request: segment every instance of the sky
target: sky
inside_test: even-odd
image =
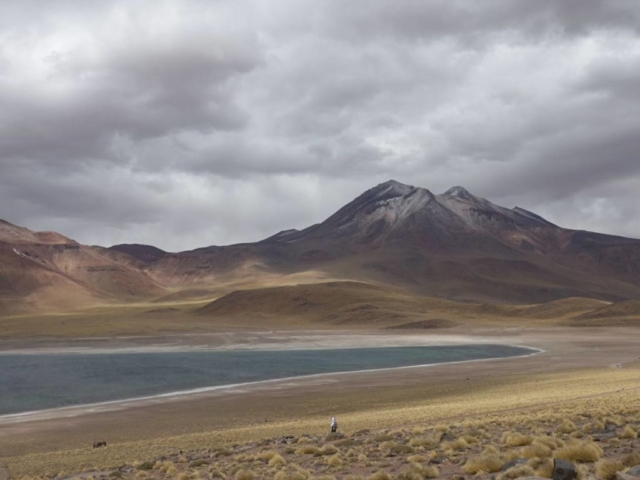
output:
[[[25,0],[0,3],[0,219],[35,230],[54,230],[85,244],[147,243],[172,251],[260,240],[287,228],[302,228],[319,222],[372,186],[391,179],[440,193],[457,184],[504,207],[524,207],[562,226],[640,238],[640,3],[636,0],[254,0],[112,0]]]

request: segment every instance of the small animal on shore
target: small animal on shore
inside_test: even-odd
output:
[[[107,442],[105,441],[100,441],[98,442],[94,442],[93,444],[93,448],[107,447]]]
[[[332,417],[331,424],[331,433],[335,433],[337,431],[338,425],[335,417]]]

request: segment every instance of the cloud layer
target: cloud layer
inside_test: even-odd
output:
[[[366,189],[390,178],[440,192],[457,184],[505,206],[520,205],[564,226],[640,237],[640,214],[636,208],[640,186],[640,4],[634,0],[539,0],[447,0],[424,2],[413,0],[373,0],[362,2],[318,0],[114,1],[29,1],[0,4],[0,218],[38,230],[52,229],[89,244],[149,243],[171,250],[262,239],[285,228],[308,226],[321,220]]]

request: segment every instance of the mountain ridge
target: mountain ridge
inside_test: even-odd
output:
[[[610,301],[640,299],[640,240],[562,228],[534,213],[519,207],[505,208],[473,194],[463,187],[455,186],[440,194],[391,180],[367,190],[323,221],[300,230],[285,230],[257,242],[223,246],[208,246],[189,251],[170,253],[149,245],[126,244],[109,247],[85,246],[54,232],[34,232],[4,221],[0,222],[0,257],[3,267],[0,277],[0,311],[27,311],[51,305],[55,307],[133,301],[157,298],[184,290],[210,292],[252,282],[279,282],[301,275],[350,280],[391,286],[416,294],[455,300],[479,302],[535,303],[570,297],[586,297]],[[56,298],[56,281],[65,287]]]

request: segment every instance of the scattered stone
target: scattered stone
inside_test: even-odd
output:
[[[639,477],[640,477],[640,465],[638,465],[633,467],[627,472],[626,473],[632,476]]]
[[[593,436],[593,440],[594,442],[598,442],[607,441],[615,437],[615,432],[609,432],[611,433],[607,433],[597,434]]]
[[[505,472],[510,469],[518,465],[527,464],[527,459],[521,458],[517,458],[515,459],[510,461],[502,465],[501,469],[500,467],[500,472]]]
[[[637,480],[638,477],[630,475],[630,474],[622,472],[617,472],[616,475],[616,479],[619,480]]]
[[[574,465],[570,462],[564,460],[558,459],[554,459],[554,465],[552,477],[552,480],[573,480],[577,478],[577,471]]]

